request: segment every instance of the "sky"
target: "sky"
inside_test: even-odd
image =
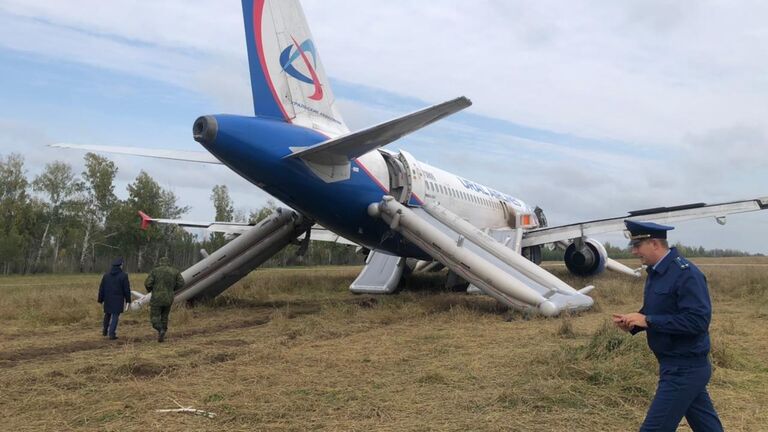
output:
[[[354,131],[461,95],[471,98],[473,107],[389,145],[390,150],[405,149],[422,161],[505,192],[544,209],[551,225],[624,215],[629,210],[701,202],[714,203],[768,196],[768,26],[768,3],[760,1],[722,1],[630,0],[622,2],[574,1],[442,1],[304,0],[302,4],[344,120]],[[216,113],[253,114],[240,2],[187,0],[112,2],[97,0],[0,0],[0,145],[0,156],[22,153],[31,177],[53,160],[65,160],[82,172],[82,152],[47,148],[55,142],[194,150],[203,150],[191,137],[191,124],[199,115]],[[117,194],[126,197],[125,186],[144,170],[191,208],[185,219],[211,220],[215,212],[209,198],[213,185],[227,184],[238,209],[245,212],[262,206],[269,196],[223,167],[108,155],[118,164]],[[709,220],[680,223],[669,238],[690,245],[768,253],[768,212],[729,216],[726,227]],[[624,239],[617,235],[597,238],[623,245]]]

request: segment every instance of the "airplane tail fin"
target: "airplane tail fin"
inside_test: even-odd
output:
[[[343,134],[349,131],[336,109],[334,97],[303,12],[298,0],[242,0],[254,109],[256,116],[278,119],[314,129],[333,137]]]

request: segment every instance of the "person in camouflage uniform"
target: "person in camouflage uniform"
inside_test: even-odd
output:
[[[157,266],[152,270],[145,281],[145,286],[148,292],[152,293],[150,301],[150,318],[152,326],[158,333],[158,342],[163,342],[168,326],[168,318],[171,306],[174,300],[174,293],[183,287],[184,281],[179,271],[170,265],[168,257],[161,257]]]

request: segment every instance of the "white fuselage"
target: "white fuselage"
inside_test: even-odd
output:
[[[401,156],[408,162],[408,172],[412,197],[409,201],[410,205],[417,206],[421,203],[437,203],[481,229],[499,229],[520,227],[525,229],[536,228],[539,224],[532,208],[524,202],[511,196],[417,160],[403,150],[399,154],[385,150],[378,150],[367,153],[358,159],[358,162],[379,185],[389,193],[390,171],[382,154],[385,153],[394,157]]]

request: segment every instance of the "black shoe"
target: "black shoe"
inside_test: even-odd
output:
[[[165,330],[161,330],[160,332],[159,330],[158,341],[159,343],[164,342]]]
[[[103,330],[102,332],[102,336],[106,336],[108,335],[107,330]]]
[[[115,340],[119,338],[115,335],[110,335],[108,339],[111,340]]]

